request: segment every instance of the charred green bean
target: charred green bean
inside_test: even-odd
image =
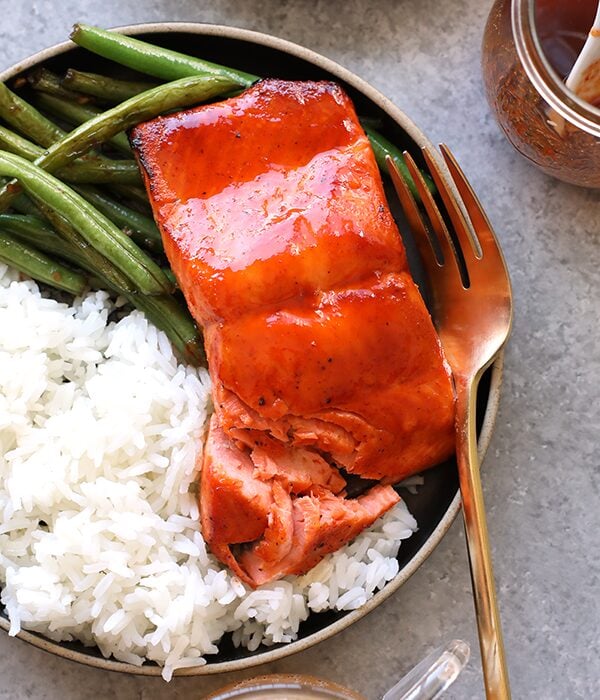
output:
[[[64,137],[66,133],[24,100],[13,92],[4,84],[0,83],[0,117],[20,133],[25,134],[36,143],[42,146],[47,147]]]
[[[43,149],[27,139],[0,125],[0,149],[8,151],[32,161],[39,157],[43,154]]]
[[[146,191],[141,187],[129,185],[120,185],[116,184],[109,189],[126,201],[132,207],[134,207],[142,213],[151,214],[151,209]]]
[[[59,178],[71,183],[83,183],[140,184],[141,180],[138,167],[133,160],[112,160],[86,156],[60,169],[56,174]],[[43,149],[6,128],[0,126],[0,150],[5,150],[20,156],[31,162],[44,155]]]
[[[128,277],[120,270],[115,267],[108,259],[92,246],[88,242],[61,214],[57,213],[53,207],[40,200],[34,198],[38,212],[68,244],[82,256],[85,263],[83,267],[108,281],[112,288],[121,292],[135,292],[135,287]]]
[[[92,205],[62,182],[37,166],[16,155],[0,151],[0,175],[6,175],[18,179],[28,192],[54,210],[57,215],[62,217],[95,249],[113,263],[115,267],[130,279],[136,289],[146,294],[159,294],[172,291],[172,286],[158,265],[106,217],[95,209]]]
[[[0,231],[6,231],[36,248],[45,254],[56,256],[81,268],[90,270],[87,259],[76,247],[67,241],[46,225],[44,221],[37,216],[14,214],[0,214]]]
[[[117,225],[130,231],[132,239],[139,245],[155,253],[159,253],[163,250],[160,232],[152,219],[107,196],[96,188],[82,186],[73,188]]]
[[[82,294],[85,290],[87,283],[85,276],[68,267],[53,260],[36,248],[25,243],[7,232],[0,230],[0,260],[33,278],[59,289],[78,295]]]
[[[104,101],[117,103],[128,99],[140,93],[153,88],[155,84],[139,81],[131,81],[121,80],[97,74],[68,69],[61,82],[62,86],[75,91],[96,97]]]
[[[47,69],[42,67],[27,75],[27,81],[34,90],[43,92],[52,95],[77,103],[84,103],[89,102],[91,98],[89,96],[79,94],[64,87],[59,77]]]
[[[184,361],[197,366],[206,364],[206,358],[202,338],[188,311],[172,296],[157,296],[125,295],[133,305],[145,313],[149,320],[165,332],[173,344],[178,354]]]
[[[64,120],[70,124],[77,126],[97,117],[103,113],[99,108],[74,102],[52,94],[43,93],[39,95],[37,99],[37,105],[51,114]],[[123,133],[118,133],[107,139],[116,149],[131,157],[131,150],[127,136]]]

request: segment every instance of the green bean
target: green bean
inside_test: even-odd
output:
[[[13,236],[5,232],[0,232],[0,260],[33,278],[56,288],[78,295],[83,294],[88,282],[84,276],[68,267],[58,263],[39,251]]]
[[[43,149],[27,139],[0,125],[0,149],[8,151],[32,161],[39,157],[43,154]]]
[[[78,126],[102,114],[102,110],[90,105],[85,105],[70,101],[54,95],[48,94],[40,94],[36,101],[39,107],[55,116],[63,119],[73,125]],[[131,156],[131,149],[127,136],[123,133],[118,133],[108,139],[113,146],[118,150],[130,156]]]
[[[88,187],[75,187],[74,189],[117,225],[131,231],[131,236],[136,243],[155,253],[159,253],[163,251],[161,235],[153,219],[142,214],[108,197],[96,188]]]
[[[386,156],[390,156],[405,180],[415,198],[419,201],[420,197],[417,190],[414,182],[406,165],[402,152],[382,135],[365,122],[362,126],[370,141],[377,162],[380,169],[383,173],[387,173]],[[427,174],[422,174],[429,190],[434,194],[436,190],[435,185],[431,179]]]
[[[34,246],[43,253],[55,255],[93,274],[97,273],[89,259],[73,244],[56,233],[53,229],[49,228],[46,222],[37,215],[7,214],[0,214],[0,231],[5,231]],[[164,268],[163,272],[175,289],[177,282],[170,268]],[[120,288],[113,283],[110,273],[104,280],[115,292],[122,292]]]
[[[82,104],[90,101],[90,97],[86,95],[82,95],[67,89],[63,85],[59,77],[47,69],[42,67],[27,76],[27,81],[34,90],[39,91],[65,99],[73,102]]]
[[[118,183],[131,185],[140,183],[140,172],[134,160],[110,160],[90,159],[82,158],[60,169],[56,173],[57,177],[71,183],[110,184]]]
[[[217,76],[227,78],[233,86],[247,87],[259,79],[257,76],[244,72],[225,67],[167,49],[161,48],[118,33],[83,24],[75,24],[70,37],[76,44],[106,58],[144,73],[166,80],[173,80],[200,74]]]
[[[156,86],[155,84],[139,81],[130,81],[120,80],[106,76],[69,69],[61,82],[63,86],[81,93],[97,97],[108,102],[121,102]]]
[[[127,287],[127,280],[124,285],[119,284],[118,276],[114,275],[109,263],[105,261],[98,273],[96,261],[88,255],[90,247],[84,239],[80,241],[71,237],[71,230],[77,238],[77,232],[73,229],[69,230],[69,222],[59,221],[57,217],[52,217],[52,223],[56,225],[56,230],[48,227],[48,220],[39,218],[49,213],[44,204],[40,202],[40,208],[35,207],[36,214],[0,214],[0,231],[6,231],[38,249],[43,253],[55,255],[87,271],[101,276],[106,273],[105,284],[118,293],[123,293],[123,286]],[[55,231],[60,230],[61,236]]]
[[[232,86],[231,81],[213,76],[194,76],[164,84],[140,94],[90,119],[65,137],[62,141],[50,147],[47,154],[38,165],[52,171],[64,165],[85,152],[95,143],[101,143],[118,133],[166,111],[207,100],[221,94]]]
[[[47,226],[44,221],[37,216],[13,214],[0,214],[0,231],[6,231],[38,249],[43,253],[55,255],[84,269],[88,267],[86,257],[75,247]]]
[[[27,191],[33,193],[34,197],[53,209],[57,215],[63,217],[93,247],[113,263],[116,268],[126,275],[142,293],[151,294],[169,293],[173,288],[159,266],[108,219],[78,194],[56,178],[24,159],[6,152],[0,152],[0,174],[18,178]]]
[[[35,161],[36,165],[45,170],[53,172],[80,156],[95,145],[136,124],[166,111],[192,104],[218,96],[229,89],[233,83],[225,79],[211,76],[195,76],[164,84],[130,99],[86,122],[71,132],[62,140],[49,147],[44,155]],[[19,187],[9,183],[0,190],[0,213],[8,208]]]
[[[133,160],[112,160],[93,157],[84,157],[60,169],[56,174],[59,178],[71,183],[80,183],[139,184],[141,180],[138,167]],[[0,150],[5,150],[20,156],[28,160],[33,161],[42,156],[45,152],[42,148],[5,128],[0,125]]]
[[[0,214],[0,229],[5,230],[14,235],[33,236],[37,238],[48,233],[53,233],[38,216],[19,214]]]
[[[168,268],[164,268],[165,275],[167,276],[172,283],[174,287],[178,288],[178,282],[175,276],[175,275],[170,267],[166,267]]]
[[[113,185],[110,189],[115,193],[128,202],[132,207],[136,207],[139,211],[147,214],[151,214],[151,208],[146,191],[141,187],[126,185]]]
[[[20,213],[35,216],[39,218],[41,214],[40,210],[37,206],[25,193],[21,193],[20,195],[15,198],[12,204],[12,208],[16,211]]]
[[[52,252],[86,270],[94,276],[103,280],[104,286],[121,294],[134,293],[134,289],[127,277],[96,250],[75,230],[67,220],[43,202],[38,200],[35,205],[35,215],[26,218],[41,222],[48,236],[44,237],[41,227],[35,232],[32,226],[27,227],[23,222],[16,230],[10,231],[22,237],[27,235],[30,242],[39,247],[42,252]],[[45,222],[49,223],[54,228],[49,230]],[[0,217],[11,215],[0,215]]]
[[[151,322],[166,333],[181,358],[186,361],[198,365],[205,364],[205,359],[202,340],[194,323],[185,307],[171,296],[147,296],[124,291],[116,286],[108,279],[91,267],[88,260],[73,246],[47,227],[38,216],[0,215],[0,230],[8,231],[22,240],[43,252],[50,253],[75,264],[81,268],[99,276],[96,285],[124,295],[132,305],[144,312]]]
[[[120,270],[113,266],[109,260],[97,250],[60,214],[55,209],[44,202],[33,197],[38,212],[82,258],[86,262],[82,266],[96,275],[100,276],[108,282],[112,288],[122,293],[128,292],[135,293],[135,287],[125,274]]]
[[[67,134],[24,100],[8,89],[6,85],[0,83],[0,117],[18,131],[24,134],[41,146],[46,147],[63,138]]]

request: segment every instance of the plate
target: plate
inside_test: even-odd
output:
[[[319,54],[287,41],[257,32],[223,26],[191,23],[158,23],[123,27],[118,30],[153,43],[259,75],[289,79],[333,80],[341,84],[353,100],[359,115],[380,120],[379,130],[398,147],[410,151],[419,163],[421,147],[435,147],[411,120],[387,98],[353,73]],[[206,656],[208,663],[204,666],[177,670],[175,675],[202,675],[238,671],[286,657],[326,640],[366,615],[399,589],[427,558],[439,543],[461,508],[455,461],[449,461],[427,471],[425,482],[416,495],[402,494],[418,524],[419,530],[401,545],[398,557],[400,573],[361,608],[350,612],[313,613],[300,625],[298,641],[269,647],[261,646],[254,653],[242,648],[235,648],[229,639],[222,640],[217,656]],[[0,74],[0,81],[6,82],[42,63],[57,73],[71,67],[101,73],[114,72],[114,64],[65,42],[35,54]],[[139,667],[103,657],[98,650],[78,643],[58,643],[35,633],[20,631],[19,638],[51,653],[97,668],[135,674],[159,676],[162,668],[152,663]],[[478,436],[480,457],[484,455],[489,443],[497,411],[502,374],[503,357],[500,353],[482,379],[478,395]],[[422,290],[427,287],[414,247],[401,213],[394,207],[395,197],[390,196],[389,201],[403,235],[413,275]],[[0,609],[0,627],[8,632],[9,624],[4,611]]]

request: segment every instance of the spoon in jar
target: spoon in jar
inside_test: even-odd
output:
[[[585,43],[566,81],[566,86],[574,92],[582,99],[591,104],[596,105],[600,99],[600,1],[595,18]]]

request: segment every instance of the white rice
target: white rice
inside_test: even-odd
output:
[[[97,645],[103,654],[138,666],[148,658],[163,666],[163,677],[169,681],[175,669],[205,664],[225,632],[233,632],[234,643],[255,650],[259,645],[294,641],[300,624],[312,611],[358,609],[398,572],[396,556],[401,542],[416,530],[416,522],[402,501],[353,542],[323,560],[310,572],[250,590],[209,554],[198,528],[198,505],[190,488],[197,479],[203,432],[211,406],[208,373],[178,364],[165,336],[136,311],[116,323],[107,320],[115,305],[103,291],[75,300],[73,307],[41,296],[38,287],[0,264],[0,563],[1,599],[10,620],[10,635],[23,629],[37,631],[55,640],[78,639],[88,645]]]

